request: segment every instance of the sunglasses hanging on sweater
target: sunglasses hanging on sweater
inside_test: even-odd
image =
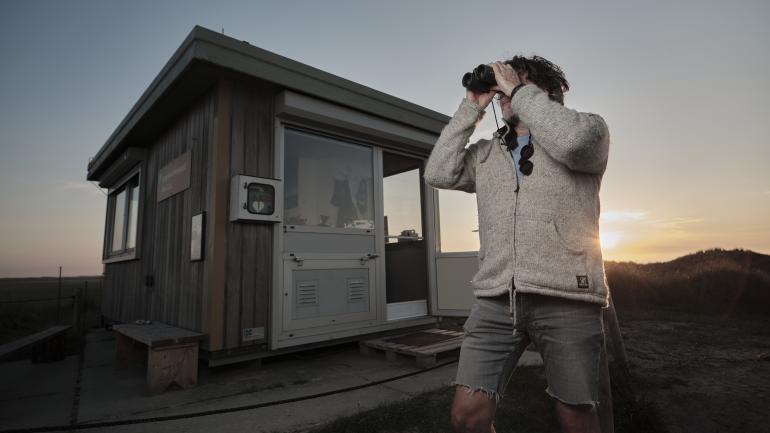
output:
[[[523,146],[520,152],[520,158],[518,162],[520,172],[524,175],[528,176],[532,174],[533,170],[533,162],[530,160],[534,154],[534,147],[531,140],[532,135],[530,133],[527,144]],[[502,137],[503,145],[507,147],[508,151],[511,152],[518,147],[517,137],[514,129],[510,128],[507,134],[505,131],[505,126],[499,130]]]
[[[530,159],[534,153],[534,147],[531,142],[531,134],[528,144],[523,147],[521,151],[521,158],[519,162],[520,171],[525,175],[531,175],[533,168],[533,164]]]
[[[522,174],[528,176],[533,172],[533,162],[530,160],[534,153],[534,147],[531,141],[532,136],[530,131],[528,143],[521,148],[519,163],[519,169]],[[506,123],[508,129],[506,134],[506,126],[500,128],[497,122],[497,116],[495,112],[495,121],[499,129],[497,131],[502,138],[503,144],[507,147],[509,152],[515,150],[518,144],[514,127],[511,126]],[[493,111],[495,111],[494,105],[493,103]]]

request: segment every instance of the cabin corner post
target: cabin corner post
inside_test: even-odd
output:
[[[213,139],[210,162],[211,166],[210,175],[209,216],[207,223],[206,255],[207,259],[207,278],[206,285],[207,291],[206,320],[209,351],[221,350],[224,346],[224,303],[226,275],[226,230],[228,214],[230,143],[232,108],[232,83],[221,79],[215,87],[215,103],[213,125]]]

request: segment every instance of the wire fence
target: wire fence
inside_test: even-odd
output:
[[[4,344],[54,325],[72,325],[76,335],[82,335],[88,328],[101,326],[101,296],[102,279],[98,277],[92,278],[54,277],[52,278],[12,278],[0,279],[0,344]]]
[[[75,299],[75,296],[63,296],[65,297],[58,298],[58,297],[42,299],[32,299],[16,300],[12,300],[0,301],[0,304],[8,304],[23,303],[38,302],[57,301],[67,299]]]

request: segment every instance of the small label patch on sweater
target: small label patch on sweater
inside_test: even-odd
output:
[[[577,284],[578,288],[589,288],[589,283],[588,276],[586,275],[578,275],[576,276],[577,280]]]

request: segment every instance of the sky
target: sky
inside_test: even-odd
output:
[[[450,116],[464,95],[459,78],[476,65],[513,56],[538,54],[561,66],[572,87],[564,98],[567,107],[602,115],[610,129],[610,156],[601,189],[601,232],[605,260],[664,261],[705,248],[744,248],[770,254],[770,112],[766,77],[770,75],[770,3],[763,1],[583,1],[579,2],[447,1],[274,1],[230,2],[163,1],[0,1],[0,277],[56,275],[61,265],[63,275],[100,275],[106,193],[85,179],[87,165],[193,27],[200,25]],[[440,191],[443,251],[478,249],[475,198],[461,191]],[[471,139],[489,135],[497,128],[488,114]]]

